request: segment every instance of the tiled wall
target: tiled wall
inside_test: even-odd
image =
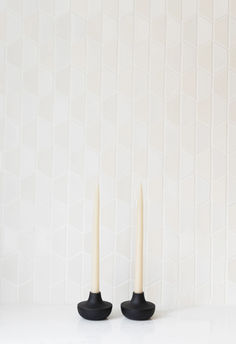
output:
[[[136,198],[139,182],[143,181],[145,202],[145,288],[147,296],[159,305],[172,307],[196,304],[236,304],[236,0],[215,0],[0,0],[0,262],[0,302],[5,303],[74,303],[87,296],[90,286],[90,251],[93,197],[96,181],[100,180],[101,194],[101,286],[104,296],[117,304],[131,295],[133,284],[133,268],[136,215]]]

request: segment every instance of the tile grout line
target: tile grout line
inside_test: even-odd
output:
[[[162,260],[161,267],[162,265],[161,278],[161,298],[160,302],[162,306],[163,305],[164,293],[164,288],[165,282],[164,284],[165,270],[164,272],[165,264],[165,246],[165,214],[166,216],[165,207],[165,165],[166,167],[165,159],[165,155],[166,151],[165,147],[166,133],[166,70],[167,62],[166,64],[167,46],[167,37],[168,39],[167,32],[167,1],[165,1],[165,41],[164,52],[163,85],[163,146],[162,167]]]
[[[212,26],[211,55],[212,53],[211,60],[212,63],[211,68],[211,109],[210,132],[210,298],[209,302],[212,303],[213,297],[213,282],[214,268],[213,264],[214,246],[213,241],[214,237],[213,228],[213,173],[214,175],[213,166],[213,158],[214,148],[213,150],[214,143],[213,130],[214,120],[213,116],[214,104],[214,59],[213,55],[214,49],[214,14],[214,2],[212,2]]]
[[[100,78],[99,111],[99,135],[100,133],[99,142],[98,163],[98,171],[99,193],[99,246],[99,288],[101,291],[101,282],[102,278],[101,277],[102,255],[101,246],[102,248],[101,242],[102,244],[103,231],[101,218],[102,216],[103,193],[102,188],[102,172],[101,174],[102,166],[102,145],[103,141],[102,134],[102,127],[103,129],[102,122],[102,113],[103,107],[102,103],[103,99],[103,4],[101,0],[100,4],[101,18],[101,26],[100,47]]]
[[[70,199],[71,169],[71,149],[70,128],[70,123],[71,105],[72,95],[71,97],[72,79],[71,77],[72,73],[71,55],[72,41],[72,15],[71,2],[70,0],[68,9],[69,11],[69,19],[70,17],[69,26],[69,44],[70,48],[69,65],[69,93],[67,101],[68,121],[68,128],[67,126],[68,134],[68,166],[68,170],[67,174],[68,178],[67,183],[67,214],[66,235],[66,273],[65,294],[66,298],[65,300],[67,304],[68,296],[68,287],[69,265],[69,244],[70,212],[70,204],[69,199]]]
[[[34,203],[35,208],[35,212],[36,212],[37,206],[38,187],[37,186],[38,166],[38,156],[39,150],[37,137],[38,119],[37,113],[35,114],[36,128],[36,150],[35,169],[35,205]],[[33,303],[36,304],[39,302],[36,299],[37,294],[36,293],[36,279],[37,273],[36,275],[37,258],[37,254],[36,250],[34,250],[33,257],[33,283],[32,281],[33,287],[33,292],[32,290],[33,298]],[[34,223],[34,245],[36,245],[37,221],[35,225]],[[24,3],[23,6],[23,15],[24,13]],[[38,61],[38,56],[37,58],[37,63]],[[23,59],[22,63],[24,61],[24,57]],[[38,77],[38,72],[37,75]]]
[[[177,296],[179,300],[180,297],[181,283],[181,238],[181,232],[182,234],[181,225],[182,221],[181,223],[182,217],[181,219],[181,214],[182,206],[181,208],[182,194],[182,178],[181,174],[182,168],[181,161],[182,163],[182,95],[183,81],[182,77],[183,71],[183,12],[183,0],[181,0],[180,4],[180,64],[179,68],[180,72],[179,79],[180,77],[179,84],[179,159],[178,163],[179,163],[178,179],[179,185],[178,184],[179,189],[178,191],[179,195],[178,200],[178,273],[178,277]],[[178,300],[177,300],[176,304],[179,305],[179,304]]]
[[[82,298],[84,297],[84,286],[86,285],[85,274],[85,267],[86,261],[85,257],[87,254],[85,251],[85,246],[86,224],[86,197],[87,177],[86,179],[87,174],[87,170],[86,149],[86,144],[88,120],[88,116],[87,112],[88,108],[88,90],[87,86],[88,82],[87,83],[88,65],[87,59],[88,53],[88,33],[87,35],[88,27],[88,4],[87,2],[85,25],[85,72],[84,70],[85,77],[85,83],[84,88],[85,86],[84,113],[85,114],[83,123],[84,129],[84,156],[83,177],[84,181],[83,196],[83,217],[82,250],[83,253],[82,258],[82,265],[81,269],[82,279],[80,283],[80,297]],[[91,287],[91,282],[89,279],[89,292]],[[90,280],[91,278],[91,272],[90,274]],[[86,298],[88,296],[86,295],[85,295]]]
[[[227,17],[228,21],[227,26],[227,102],[226,125],[226,172],[225,195],[225,254],[224,289],[224,303],[227,304],[228,298],[228,274],[229,254],[229,242],[228,244],[229,238],[229,202],[228,198],[229,198],[230,164],[230,153],[229,149],[230,145],[229,128],[229,120],[230,88],[230,33],[230,0],[228,0],[228,13]]]
[[[19,154],[20,156],[23,137],[23,132],[22,134],[23,129],[22,118],[22,95],[23,91],[21,87],[20,94],[20,106],[19,104],[20,112],[20,124],[18,129],[19,131]],[[17,304],[21,303],[20,302],[20,253],[18,250],[17,255]],[[19,173],[18,179],[19,178],[18,182],[19,200],[20,205],[22,201],[21,188],[22,177],[21,174],[21,167]],[[23,11],[23,3],[20,4],[21,8],[20,12],[21,14],[21,27],[22,33],[21,31],[22,46],[23,44],[23,34],[24,30]],[[22,86],[24,78],[23,71],[23,63],[24,57],[23,50],[22,48],[21,57],[22,58],[21,63],[22,63],[20,73],[20,82],[21,86]],[[6,52],[6,59],[7,57],[7,50]]]
[[[55,132],[54,117],[53,115],[52,124],[52,174],[51,178],[52,178],[51,182],[52,188],[51,192],[52,194],[50,201],[52,202],[53,198],[53,189],[55,180],[54,167],[54,150],[55,146],[54,142],[55,136]],[[53,242],[51,242],[50,247],[51,251],[50,264],[51,274],[50,279],[51,277],[49,292],[49,302],[51,305],[52,301],[52,284],[53,266],[52,268],[53,262],[52,256],[53,248]],[[51,212],[50,217],[51,233],[52,237],[50,238],[53,238],[53,207],[51,203]],[[54,79],[53,89],[55,96],[56,81],[55,83],[56,77],[56,68],[54,63],[53,73]],[[56,33],[55,35],[56,29],[56,18],[54,18],[54,35],[55,33],[53,44],[54,50],[54,54],[55,52],[55,39]],[[55,6],[54,4],[53,12],[55,17]],[[54,62],[55,64],[55,59]]]
[[[112,282],[112,300],[114,303],[115,299],[116,292],[115,277],[115,273],[117,265],[117,245],[118,229],[119,231],[118,224],[118,163],[119,129],[119,124],[118,103],[118,94],[119,86],[118,82],[119,76],[119,30],[120,26],[119,19],[120,21],[119,8],[119,0],[117,0],[117,38],[116,49],[117,53],[116,70],[116,81],[117,85],[116,104],[116,131],[115,150],[116,148],[115,155],[115,168],[114,189],[113,193],[114,192],[116,196],[114,200],[115,210],[115,225],[114,244],[113,261]]]
[[[133,1],[133,40],[132,63],[132,94],[131,98],[132,106],[132,120],[131,118],[132,123],[131,127],[132,133],[131,156],[131,199],[130,206],[131,212],[130,210],[131,215],[130,222],[131,220],[130,247],[130,255],[129,278],[129,293],[130,295],[133,291],[133,284],[132,286],[133,277],[132,279],[133,273],[133,255],[135,251],[134,248],[135,244],[133,245],[131,244],[135,242],[134,228],[135,226],[134,215],[133,210],[136,209],[135,189],[135,179],[133,174],[134,170],[134,160],[135,138],[135,100],[134,87],[135,77],[134,79],[135,72],[134,68],[135,54],[135,23],[136,25],[135,16],[135,9],[136,11],[135,1]],[[132,206],[133,203],[133,208]]]
[[[197,170],[196,172],[197,164],[197,155],[198,141],[197,128],[198,120],[197,122],[198,114],[198,80],[197,76],[198,64],[198,54],[199,40],[199,36],[198,31],[199,27],[198,23],[199,19],[199,4],[198,0],[196,0],[196,65],[195,70],[196,74],[195,78],[195,89],[196,87],[195,93],[196,91],[195,100],[195,108],[194,131],[194,139],[195,143],[194,148],[194,279],[193,298],[193,302],[194,306],[196,303],[197,285],[196,287],[197,281],[197,271],[198,261],[197,256],[198,258],[197,252],[198,254],[197,241],[197,220],[198,216],[197,211],[198,207],[197,206]]]
[[[147,83],[148,95],[147,93],[148,101],[147,121],[146,130],[147,135],[146,140],[146,189],[144,202],[146,198],[146,202],[143,204],[147,206],[144,209],[144,214],[145,218],[144,225],[145,223],[144,232],[146,235],[145,249],[144,258],[146,252],[146,263],[144,267],[145,267],[146,274],[146,283],[144,283],[144,287],[145,286],[149,287],[149,283],[147,283],[149,279],[148,277],[149,273],[148,268],[150,259],[150,255],[148,255],[149,249],[148,251],[149,245],[149,236],[150,230],[148,224],[149,226],[149,212],[150,214],[149,207],[149,191],[150,187],[149,172],[150,149],[149,141],[150,133],[149,118],[151,117],[150,112],[150,107],[151,109],[150,103],[151,81],[151,52],[151,16],[152,4],[150,1],[149,5],[148,22],[148,52],[147,79]],[[145,241],[145,236],[144,239]]]

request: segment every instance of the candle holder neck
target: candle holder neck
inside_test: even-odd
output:
[[[146,302],[145,295],[144,297],[144,292],[140,293],[133,292],[132,299],[131,297],[131,302],[134,304],[141,304]]]
[[[94,304],[102,303],[103,301],[101,296],[101,292],[96,293],[90,292],[89,294],[88,301],[89,303]]]

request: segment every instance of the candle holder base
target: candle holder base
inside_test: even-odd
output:
[[[88,320],[104,320],[110,315],[112,308],[112,304],[108,302],[102,300],[101,294],[100,292],[96,293],[94,293],[90,292],[89,297],[87,301],[80,302],[77,306],[77,309],[81,317],[82,317]]]
[[[130,301],[126,301],[122,303],[121,304],[121,310],[124,316],[132,320],[147,320],[151,318],[155,311],[155,304],[151,302],[146,301],[144,295],[144,293],[137,293],[133,292],[132,298]]]

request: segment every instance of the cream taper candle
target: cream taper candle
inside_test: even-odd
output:
[[[94,293],[98,293],[99,291],[99,228],[100,222],[99,224],[100,212],[100,204],[99,189],[99,185],[97,185],[96,192],[95,191],[94,212],[93,235],[92,242],[92,277],[91,292]]]
[[[142,293],[143,291],[143,196],[142,185],[140,185],[139,195],[138,200],[137,209],[138,213],[137,220],[137,231],[136,248],[136,252],[135,271],[135,277],[134,292],[137,293]]]

